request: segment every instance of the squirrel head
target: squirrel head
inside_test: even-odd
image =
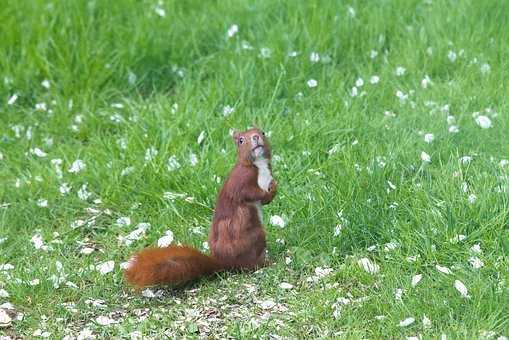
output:
[[[253,164],[257,160],[264,159],[271,160],[271,152],[268,140],[264,132],[255,127],[242,132],[234,132],[233,136],[238,152],[238,162],[249,165]]]

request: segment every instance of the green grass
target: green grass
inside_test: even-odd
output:
[[[509,336],[509,166],[500,161],[509,158],[508,128],[509,27],[507,23],[508,1],[403,0],[357,1],[169,1],[159,4],[155,1],[4,1],[0,7],[0,239],[0,265],[11,264],[14,268],[0,271],[1,303],[10,302],[23,318],[0,330],[0,334],[30,339],[38,329],[53,338],[75,335],[87,328],[99,338],[130,337],[136,330],[144,337],[270,338],[405,338],[411,336],[448,339]],[[279,196],[264,210],[271,266],[253,274],[225,274],[178,289],[164,289],[162,297],[148,298],[135,294],[123,281],[119,265],[137,250],[153,244],[170,229],[176,242],[201,247],[206,238],[216,194],[235,158],[229,128],[244,129],[254,122],[270,134],[274,156],[274,174],[279,183]],[[118,240],[144,222],[151,224],[145,235],[128,246]],[[380,266],[377,274],[366,273],[357,261],[366,257]],[[493,127],[481,130],[473,117],[474,111],[490,117]],[[106,261],[115,261],[114,271],[102,276],[94,267]],[[333,271],[316,282],[309,282],[318,266]],[[284,228],[268,225],[270,216],[281,215],[287,222]],[[185,193],[195,200],[165,199],[164,192]],[[464,298],[454,287],[455,279],[464,283],[471,298]],[[77,158],[87,166],[79,173],[67,172]],[[36,249],[30,239],[39,234],[48,250]],[[118,323],[101,327],[95,319],[107,315]],[[169,172],[168,159],[174,155],[181,167]],[[468,261],[476,255],[485,265],[477,270]],[[145,161],[146,150],[152,147],[159,151],[151,161]],[[355,98],[350,94],[358,78],[364,79]],[[115,222],[121,217],[130,217],[131,225],[122,227]],[[240,31],[230,39],[226,31],[235,23]],[[90,196],[83,201],[77,193],[84,184]],[[58,190],[64,182],[73,188],[64,196]],[[399,322],[412,316],[414,324],[400,328]],[[423,274],[418,286],[411,287],[412,276]],[[96,249],[89,256],[79,253],[86,246]],[[61,179],[52,160],[61,159]],[[450,268],[451,274],[438,272],[436,264]],[[426,89],[420,83],[427,74],[432,82]],[[431,163],[420,161],[422,151],[430,155]],[[320,54],[320,62],[310,62],[311,52]],[[470,248],[478,243],[483,252],[475,255]],[[280,289],[280,282],[292,283],[294,289]],[[424,142],[424,133],[434,134],[432,143]],[[459,126],[459,133],[449,133],[450,123]],[[224,117],[224,106],[234,107],[234,112]],[[189,154],[197,155],[198,163],[192,167]],[[314,78],[319,85],[311,89],[306,82]],[[401,77],[394,74],[399,66],[407,70]],[[32,154],[35,148],[42,149],[46,157]],[[374,74],[381,79],[376,85],[369,82]],[[409,97],[401,101],[396,95],[398,90]],[[15,93],[19,98],[10,106],[7,102]],[[270,57],[262,58],[263,48],[270,49]],[[383,250],[390,242],[398,244],[395,249]],[[88,222],[76,228],[71,225],[77,220]],[[156,13],[155,7],[165,10],[164,18]],[[90,301],[104,299],[103,308]],[[203,131],[205,138],[200,145],[196,140]],[[38,200],[47,200],[47,207],[39,207]],[[343,225],[339,235],[334,234],[337,224]],[[471,162],[461,162],[463,156],[472,156]],[[457,55],[453,62],[448,56],[451,50]],[[423,326],[424,315],[432,322]],[[40,84],[48,79],[49,90]],[[63,281],[55,289],[54,279]],[[35,108],[45,102],[46,110]],[[37,278],[39,285],[27,284]],[[459,234],[467,237],[456,243]]]

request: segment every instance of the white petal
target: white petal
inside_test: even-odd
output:
[[[16,101],[18,99],[18,95],[17,94],[13,94],[8,100],[7,104],[9,105],[13,105]]]
[[[418,274],[414,276],[413,275],[411,283],[412,287],[416,287],[419,282],[420,282],[422,278],[422,274]]]
[[[238,32],[239,28],[237,24],[234,24],[230,26],[227,33],[228,37],[231,38]]]
[[[280,282],[280,288],[288,290],[293,289],[294,286],[291,284],[286,282],[282,282],[281,284]]]
[[[197,139],[197,143],[200,144],[204,141],[206,135],[205,131],[201,131]]]
[[[274,301],[270,300],[265,300],[267,301],[263,301],[260,303],[260,307],[265,310],[272,309],[277,304]]]
[[[166,247],[172,244],[174,237],[173,233],[171,230],[167,230],[165,233],[165,235],[158,240],[158,247]]]
[[[399,326],[401,327],[405,327],[410,325],[414,323],[415,321],[415,319],[411,317],[405,319],[401,321],[400,320]]]
[[[86,167],[86,165],[82,160],[78,159],[74,161],[68,171],[71,173],[77,173],[85,169]]]
[[[107,261],[101,264],[96,266],[96,268],[100,273],[104,275],[113,271],[115,263],[114,261],[110,260],[111,261]]]
[[[271,216],[269,223],[274,226],[281,227],[279,228],[284,228],[285,226],[285,222],[283,218],[281,216],[277,215],[272,215],[274,216]]]
[[[88,247],[86,247],[80,250],[80,252],[81,254],[88,255],[92,253],[95,249]]]
[[[483,267],[484,266],[484,262],[477,257],[473,257],[469,258],[469,260],[470,263],[474,269],[479,269]]]
[[[371,274],[373,274],[379,272],[379,266],[375,263],[371,261],[367,258],[361,258],[358,262],[359,265],[367,272]]]
[[[36,234],[31,238],[31,242],[33,243],[35,248],[37,249],[41,249],[42,248],[44,244],[42,238],[42,236],[38,234]]]
[[[431,326],[431,320],[425,315],[424,314],[422,321],[423,327],[426,328],[427,328]]]
[[[156,294],[149,288],[142,290],[142,295],[145,297],[149,298],[153,298],[156,297]]]
[[[441,272],[445,274],[450,274],[452,273],[450,269],[449,268],[438,265],[436,265],[436,269]]]
[[[461,296],[468,298],[469,297],[467,288],[466,287],[461,281],[457,280],[455,280],[454,285],[455,288],[460,292]]]
[[[100,316],[95,319],[96,323],[102,326],[106,326],[117,323],[117,321],[106,316]]]
[[[424,135],[424,141],[427,143],[429,143],[433,142],[434,138],[434,135],[432,133],[428,133]]]
[[[471,252],[478,254],[482,253],[482,251],[480,247],[480,244],[475,244],[470,248]]]
[[[322,278],[330,274],[333,270],[332,268],[328,268],[316,267],[315,270],[315,274],[318,278]]]
[[[431,162],[431,158],[430,155],[423,151],[422,151],[420,156],[422,161],[427,163]]]
[[[307,81],[307,83],[308,87],[313,88],[317,86],[318,84],[318,83],[315,79],[311,79]]]
[[[125,226],[129,226],[131,223],[131,219],[128,217],[121,217],[116,220],[116,224],[121,227]]]
[[[476,123],[483,129],[487,129],[492,127],[492,123],[489,117],[482,115],[480,115],[475,118]]]

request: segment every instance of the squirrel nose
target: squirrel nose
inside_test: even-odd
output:
[[[256,134],[252,136],[252,137],[255,142],[259,142],[258,141],[260,138],[260,136]]]

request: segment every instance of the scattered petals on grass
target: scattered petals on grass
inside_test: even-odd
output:
[[[294,286],[292,284],[285,282],[281,282],[279,286],[280,286],[280,288],[287,290],[293,289]]]
[[[275,307],[276,305],[276,303],[272,300],[266,300],[259,303],[260,307],[265,310],[269,310]]]
[[[161,5],[157,5],[154,9],[154,12],[160,17],[164,18],[166,15],[166,11],[161,7],[159,6]]]
[[[458,281],[460,280],[455,280],[454,285],[454,286],[458,291],[462,297],[469,298],[468,291],[466,287],[463,283],[464,282]]]
[[[145,157],[144,155],[145,164],[149,163],[157,156],[158,152],[158,150],[154,147],[152,146],[145,150]]]
[[[480,115],[475,118],[476,125],[477,124],[480,128],[485,129],[487,129],[492,127],[492,123],[489,117],[482,115]]]
[[[222,113],[224,117],[226,117],[230,115],[235,112],[235,108],[230,106],[231,105],[227,105],[223,107],[223,109]]]
[[[431,320],[425,315],[423,315],[422,323],[424,328],[428,328],[431,327]]]
[[[450,239],[449,240],[450,243],[458,243],[463,241],[467,239],[466,235],[461,234],[457,234],[459,235],[456,235]]]
[[[10,97],[9,98],[7,102],[8,105],[12,105],[17,101],[18,97],[18,95],[16,94],[14,94]]]
[[[485,63],[480,66],[480,68],[481,74],[486,75],[490,73],[491,71],[491,66],[489,64]]]
[[[74,161],[68,171],[71,173],[77,173],[86,169],[86,165],[82,160],[78,159]]]
[[[284,220],[281,216],[277,215],[274,215],[270,217],[270,219],[269,223],[274,226],[281,227],[279,228],[284,228],[286,224]]]
[[[448,130],[451,133],[459,133],[459,131],[460,131],[458,126],[456,125],[451,125]]]
[[[424,135],[424,141],[427,143],[432,143],[434,139],[434,135],[432,133],[428,133]]]
[[[446,274],[450,274],[452,273],[450,269],[446,267],[438,265],[436,265],[436,269],[440,272]]]
[[[88,328],[84,328],[78,333],[77,340],[86,340],[95,339],[96,337],[92,331]]]
[[[470,249],[471,252],[477,254],[483,253],[482,252],[482,248],[481,250],[480,244],[474,244]]]
[[[472,266],[475,269],[479,269],[483,267],[484,266],[484,262],[482,260],[475,256],[469,258],[469,262]]]
[[[109,325],[118,323],[119,322],[107,316],[98,316],[95,320],[97,324],[98,324],[102,326],[109,326]]]
[[[402,67],[403,66],[398,66],[395,71],[395,75],[397,76],[401,76],[405,75],[406,71],[406,68]]]
[[[307,82],[307,84],[309,88],[313,88],[317,86],[318,84],[317,80],[313,79],[309,79]]]
[[[406,327],[414,323],[415,321],[416,320],[412,317],[408,317],[410,318],[407,318],[399,322],[399,326],[402,327]]]
[[[312,52],[310,55],[310,61],[313,63],[319,62],[320,60],[320,55],[316,52]]]
[[[48,206],[48,200],[44,199],[41,199],[37,200],[37,205],[40,207],[47,208]]]
[[[411,282],[412,287],[416,287],[418,285],[422,278],[422,274],[418,274],[414,276],[413,275]]]
[[[309,282],[316,282],[329,275],[333,272],[333,269],[332,268],[328,268],[316,267],[315,270],[315,275],[308,277],[306,281]],[[291,258],[289,262],[288,261],[289,258],[287,258],[287,264],[291,263]]]
[[[428,86],[432,83],[430,77],[428,75],[424,75],[426,76],[421,80],[421,87],[425,89],[429,87]]]
[[[371,274],[374,274],[379,272],[379,265],[367,258],[360,258],[362,259],[358,260],[358,264],[367,272]]]
[[[232,38],[233,37],[237,34],[239,30],[239,26],[236,24],[232,24],[228,29],[227,34],[228,38]]]
[[[171,155],[173,156],[170,156],[167,163],[167,167],[168,171],[174,171],[180,168],[181,166],[180,162],[177,159],[176,155]]]
[[[51,84],[49,80],[46,79],[42,81],[41,84],[44,88],[49,89],[51,86]]]
[[[11,270],[15,268],[14,265],[10,264],[11,263],[7,263],[5,264],[1,264],[0,267],[0,271],[6,271]]]
[[[136,226],[138,227],[126,236],[125,237],[121,236],[118,237],[119,241],[124,243],[124,244],[128,246],[132,244],[135,241],[141,238],[145,233],[150,226],[150,224],[148,223],[140,223]]]
[[[398,248],[399,246],[399,244],[398,243],[393,241],[393,242],[386,243],[384,246],[384,250],[385,252],[389,252]]]
[[[131,225],[131,218],[126,216],[122,217],[120,217],[116,220],[116,224],[120,227],[125,227]]]
[[[158,240],[158,247],[166,247],[172,244],[174,239],[174,235],[172,231],[171,230],[167,230],[164,235],[160,238]]]
[[[424,151],[422,151],[420,157],[422,161],[426,163],[430,163],[431,161],[431,156]]]
[[[33,333],[32,335],[35,337],[49,338],[50,337],[52,333],[47,331],[43,331],[40,329],[36,329]]]
[[[95,250],[94,248],[86,247],[85,247],[80,250],[80,252],[81,254],[88,255],[94,252]]]
[[[30,150],[30,152],[34,155],[40,158],[44,158],[47,157],[47,153],[40,149],[41,148],[36,147]]]
[[[104,275],[113,271],[114,270],[115,262],[112,260],[110,260],[98,265],[97,265],[96,269],[98,270],[100,274]]]
[[[471,204],[475,204],[477,200],[477,196],[474,194],[470,194],[468,197],[468,202]]]
[[[45,247],[44,244],[42,237],[40,234],[35,234],[31,239],[31,241],[36,249],[43,249],[43,251]]]
[[[395,300],[400,301],[402,300],[402,296],[404,292],[404,290],[400,288],[397,288],[395,291]]]
[[[163,294],[161,290],[159,290],[155,292],[152,289],[148,288],[147,288],[142,291],[142,296],[143,296],[147,298],[154,298],[162,296],[162,294]]]
[[[67,183],[62,183],[59,188],[59,191],[61,195],[66,195],[71,191],[72,187]]]

